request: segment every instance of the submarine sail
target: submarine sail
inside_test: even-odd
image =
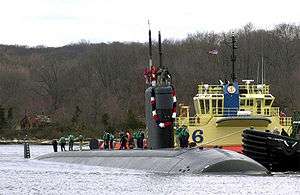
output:
[[[175,120],[176,114],[176,101],[175,90],[171,83],[171,77],[166,67],[162,65],[162,56],[161,37],[160,30],[158,36],[159,60],[159,67],[154,66],[156,65],[149,64],[149,67],[147,71],[150,82],[147,82],[151,85],[145,90],[145,101],[146,123],[148,131],[148,139],[149,149],[174,148],[174,134],[173,125]],[[149,53],[150,61],[152,64],[151,37],[151,29],[149,29]]]

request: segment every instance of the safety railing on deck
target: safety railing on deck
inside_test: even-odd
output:
[[[200,117],[177,117],[175,123],[179,125],[179,126],[183,125],[190,126],[199,126],[206,125],[211,119],[213,117],[208,115],[207,117],[203,118],[202,117],[200,121]]]
[[[198,93],[201,94],[223,94],[223,85],[198,85]]]
[[[279,107],[271,107],[270,111],[270,115],[273,116],[279,116]]]
[[[242,91],[246,92],[249,94],[269,94],[269,85],[239,85],[239,89]],[[223,94],[223,85],[209,85],[203,84],[205,85],[198,85],[198,94]]]
[[[279,118],[280,122],[280,125],[285,126],[291,126],[292,124],[292,117],[281,117]]]

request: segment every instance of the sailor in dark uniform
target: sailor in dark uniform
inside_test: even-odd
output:
[[[113,150],[114,148],[114,136],[111,132],[109,141],[110,147],[110,149]]]
[[[109,133],[105,131],[103,138],[104,142],[104,149],[108,150],[109,149],[110,135]]]
[[[120,135],[120,150],[127,149],[127,145],[126,147],[127,141],[127,137],[125,133],[123,132],[121,132]]]
[[[54,152],[57,152],[57,147],[58,143],[56,139],[55,138],[52,142],[52,147],[53,145]]]

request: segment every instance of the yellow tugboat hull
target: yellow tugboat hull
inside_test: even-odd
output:
[[[252,126],[257,130],[262,131],[270,130],[271,132],[275,129],[281,130],[283,127],[287,131],[290,127],[281,125],[279,117],[276,116],[272,117],[227,117],[215,117],[211,118],[208,123],[203,125],[199,124],[186,124],[188,127],[190,135],[189,142],[195,142],[198,146],[211,147],[238,147],[242,145],[242,132],[243,130]]]

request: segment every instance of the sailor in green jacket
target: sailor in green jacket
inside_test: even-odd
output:
[[[64,136],[63,136],[59,139],[59,143],[61,147],[61,151],[66,151],[65,147],[66,143],[66,140]]]
[[[138,148],[138,140],[140,137],[140,132],[139,131],[135,131],[133,134],[134,142],[134,147],[135,149]]]
[[[180,148],[181,144],[180,143],[180,139],[182,128],[177,126],[176,127],[175,133],[176,141],[176,148]]]
[[[189,132],[188,131],[187,126],[183,125],[182,127],[182,131],[181,129],[180,133],[181,147],[185,148],[188,147]]]
[[[103,136],[104,144],[104,149],[108,149],[107,150],[109,149],[110,135],[109,133],[105,131]]]

